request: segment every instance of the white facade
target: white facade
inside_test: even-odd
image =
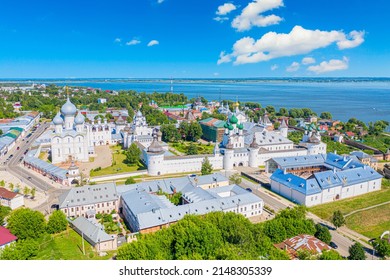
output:
[[[288,128],[285,122],[278,131],[269,131],[266,124],[241,123],[234,112],[225,125],[225,133],[221,145],[221,152],[217,143],[213,155],[178,156],[167,156],[156,140],[151,153],[148,148],[152,146],[153,140],[152,129],[146,130],[147,126],[146,121],[136,121],[137,115],[133,123],[132,131],[143,131],[142,135],[134,133],[134,132],[127,137],[128,145],[132,142],[136,141],[144,146],[142,158],[145,163],[148,167],[148,174],[155,176],[169,174],[200,171],[204,158],[207,156],[214,169],[219,169],[232,170],[236,167],[243,166],[257,167],[265,165],[266,161],[273,157],[298,156],[312,154],[326,153],[326,144],[322,143],[320,138],[316,143],[308,142],[306,146],[302,147],[295,147],[292,141],[285,137]],[[147,134],[147,138],[143,138],[143,134]],[[141,113],[138,117],[142,117]]]
[[[112,132],[117,127],[113,124],[108,124],[105,119],[103,123],[100,118],[95,122],[89,123],[85,122],[85,118],[80,111],[77,114],[77,109],[75,105],[70,102],[69,97],[67,101],[62,107],[60,111],[53,120],[54,127],[54,131],[51,137],[51,155],[53,164],[75,160],[85,162],[89,161],[89,156],[94,153],[94,148],[95,146],[116,144],[117,140],[113,140]]]
[[[153,140],[152,134],[153,132],[153,128],[148,126],[146,119],[142,114],[143,113],[139,110],[135,115],[133,119],[133,121],[129,129],[125,130],[124,137],[124,148],[129,148],[132,143],[137,141],[138,142],[142,144],[147,149],[152,142]]]

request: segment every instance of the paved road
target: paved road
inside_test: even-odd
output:
[[[13,157],[7,162],[5,166],[0,167],[0,170],[4,170],[9,172],[16,177],[20,179],[21,182],[31,187],[35,187],[39,191],[45,194],[46,200],[40,205],[35,208],[35,209],[48,214],[51,210],[50,205],[58,203],[58,196],[65,192],[67,189],[59,189],[54,187],[48,182],[41,178],[42,175],[38,174],[34,172],[26,172],[26,168],[20,165],[25,153],[38,137],[48,129],[50,125],[48,122],[39,126],[37,130],[33,132],[31,136],[23,141],[19,142],[19,151],[15,148],[13,152]]]
[[[245,188],[250,188],[254,194],[255,194],[265,201],[263,202],[277,212],[286,208],[289,206],[295,206],[293,205],[295,204],[284,201],[280,198],[277,196],[272,194],[267,190],[256,183],[254,183],[243,178],[242,182],[240,185]]]
[[[13,157],[1,169],[9,172],[16,177],[20,179],[23,183],[42,191],[47,191],[53,187],[49,184],[40,178],[38,174],[34,174],[33,172],[26,172],[24,167],[20,165],[25,152],[34,142],[50,125],[48,122],[44,124],[40,125],[38,129],[34,132],[32,134],[29,138],[25,138],[25,141],[19,142],[19,150],[14,149],[13,153]]]

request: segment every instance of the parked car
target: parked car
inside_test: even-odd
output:
[[[337,249],[338,247],[339,246],[335,243],[333,242],[329,242],[331,243],[329,244],[331,248],[332,247],[333,249]]]

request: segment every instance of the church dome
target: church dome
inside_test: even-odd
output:
[[[233,130],[234,128],[230,123],[228,127],[229,130]]]
[[[61,108],[61,113],[65,116],[71,116],[76,114],[77,110],[76,106],[70,101],[69,97],[68,97],[66,102]]]
[[[57,114],[53,120],[53,122],[55,125],[59,125],[63,124],[63,119],[60,114],[61,113],[57,113]]]
[[[74,121],[76,125],[79,124],[83,124],[85,120],[85,118],[79,111]]]
[[[229,120],[230,123],[232,124],[236,124],[238,121],[237,117],[236,117],[234,113]]]
[[[228,122],[227,124],[226,122],[224,125],[224,128],[228,128],[229,126]]]
[[[238,126],[238,129],[242,130],[244,127],[242,123],[241,123],[239,124],[238,124],[237,128]]]

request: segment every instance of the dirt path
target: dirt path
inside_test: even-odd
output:
[[[353,211],[343,216],[346,217],[347,217],[356,213],[367,210],[378,207],[384,205],[389,204],[390,202],[390,201],[389,201],[382,203],[368,207],[356,210]]]

